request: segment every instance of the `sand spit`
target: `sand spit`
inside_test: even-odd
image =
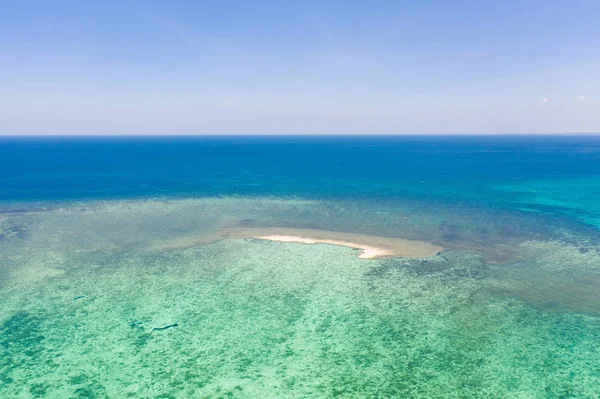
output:
[[[390,258],[395,257],[420,258],[432,256],[444,249],[442,247],[423,241],[339,232],[311,229],[268,227],[241,227],[239,228],[226,228],[217,233],[199,237],[184,237],[166,242],[157,242],[149,248],[154,252],[177,249],[182,249],[226,239],[253,239],[306,244],[323,244],[343,246],[362,250],[358,257],[364,259]]]

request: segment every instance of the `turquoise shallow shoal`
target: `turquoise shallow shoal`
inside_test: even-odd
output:
[[[556,235],[502,242],[490,235],[490,241],[519,255],[508,263],[490,263],[474,250],[451,249],[428,259],[360,260],[352,248],[229,239],[182,249],[152,252],[154,243],[203,233],[223,224],[341,223],[339,219],[376,220],[377,211],[402,220],[404,228],[425,223],[422,215],[413,209],[354,206],[295,200],[223,198],[206,200],[95,202],[4,215],[3,221],[0,342],[0,373],[2,398],[86,398],[178,398],[211,397],[268,398],[461,397],[502,398],[595,397],[600,381],[600,307],[594,286],[581,281],[599,282],[600,255],[582,245],[592,246],[585,235],[561,239]],[[533,220],[525,223],[520,234],[527,235]],[[456,231],[470,232],[466,225]],[[425,234],[415,227],[412,234]]]

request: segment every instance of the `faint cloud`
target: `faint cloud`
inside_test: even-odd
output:
[[[543,98],[542,101],[544,103],[548,103],[549,101],[549,99],[547,98]]]
[[[577,101],[581,101],[582,102],[587,100],[585,96],[579,95],[575,97],[576,102]]]

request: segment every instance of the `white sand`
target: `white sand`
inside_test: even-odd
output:
[[[363,250],[358,257],[364,259],[399,257],[421,258],[435,255],[444,248],[424,241],[410,240],[398,238],[374,236],[321,230],[286,228],[235,228],[225,230],[221,233],[226,237],[237,238],[249,238],[282,242],[289,242],[307,244],[325,244],[343,246]]]
[[[283,242],[290,242],[306,244],[318,244],[318,243],[342,246],[362,249],[361,254],[357,257],[365,259],[394,256],[393,252],[383,248],[372,247],[362,244],[350,242],[325,239],[317,239],[308,237],[296,236],[271,235],[269,236],[257,236],[252,238],[258,239]]]

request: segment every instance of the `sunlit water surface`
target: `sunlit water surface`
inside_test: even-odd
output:
[[[7,398],[528,398],[598,398],[600,388],[600,138],[578,136],[547,138],[387,138],[87,139],[5,139],[0,146],[0,398]],[[356,249],[327,245],[307,245],[247,239],[228,239],[188,246],[168,245],[210,235],[224,227],[298,227],[430,241],[445,248],[439,255],[421,259],[358,260]]]

